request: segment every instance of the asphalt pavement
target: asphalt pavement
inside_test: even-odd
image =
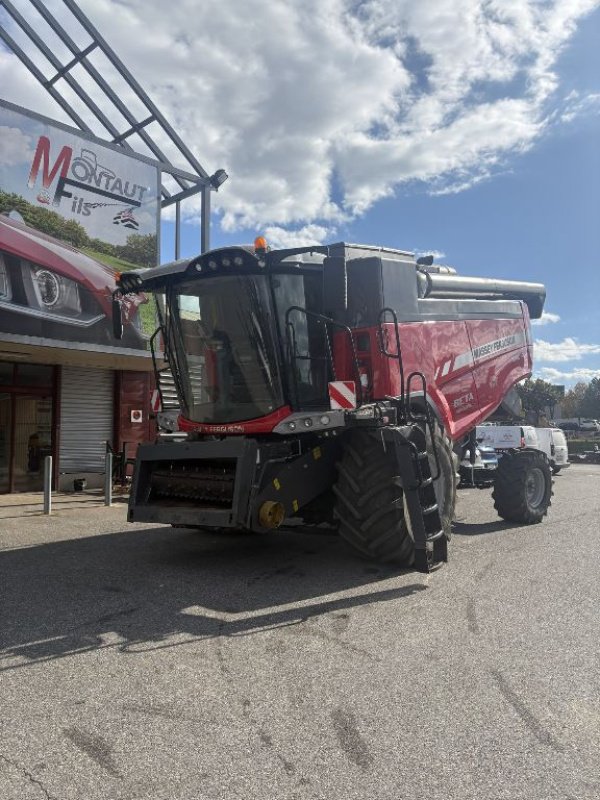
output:
[[[0,519],[0,800],[313,800],[596,800],[600,795],[600,466],[575,465],[555,478],[553,505],[542,525],[512,527],[496,517],[489,490],[461,489],[449,563],[429,576],[360,561],[333,535],[320,532],[274,532],[264,536],[210,535],[179,529],[125,523],[125,506],[64,508],[51,517],[12,514]]]

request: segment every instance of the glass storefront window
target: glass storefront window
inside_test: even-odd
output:
[[[14,364],[6,362],[0,362],[0,385],[9,385],[13,383]]]
[[[43,489],[44,457],[52,453],[51,441],[52,423],[52,397],[31,396],[17,395],[14,414],[14,444],[13,477],[14,491],[39,491]]]
[[[44,458],[52,453],[53,419],[53,399],[54,367],[50,365],[25,364],[0,361],[0,493],[27,491],[37,492],[43,490]]]
[[[53,367],[47,365],[25,364],[18,364],[15,384],[23,386],[51,386],[53,382]]]
[[[10,394],[0,394],[0,493],[5,493],[9,491],[10,487],[10,461],[11,445],[12,423],[12,399]]]

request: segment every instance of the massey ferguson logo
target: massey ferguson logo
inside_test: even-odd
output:
[[[506,337],[505,337],[472,349],[473,358],[476,360],[485,356],[505,349],[517,343],[517,335],[511,335]]]
[[[71,200],[71,212],[89,217],[92,209],[112,205],[126,205],[129,210],[129,220],[134,222],[127,227],[134,227],[138,224],[133,218],[133,210],[140,207],[147,188],[122,178],[109,168],[100,164],[95,153],[91,150],[83,148],[79,154],[74,157],[72,147],[63,146],[53,164],[50,153],[51,143],[47,136],[41,136],[37,145],[28,179],[28,188],[34,188],[41,170],[42,186],[37,198],[40,202],[60,206],[63,198]],[[74,193],[71,188],[85,191],[106,199],[90,202]],[[115,219],[116,224],[124,224],[119,220]],[[49,192],[54,184],[54,193]]]

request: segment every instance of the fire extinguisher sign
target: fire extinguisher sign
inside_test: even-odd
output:
[[[328,387],[331,409],[351,409],[356,408],[356,387],[354,381],[336,381],[328,383]]]

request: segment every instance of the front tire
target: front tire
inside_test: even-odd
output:
[[[500,517],[508,521],[524,524],[540,523],[551,505],[552,487],[551,469],[544,455],[537,450],[509,450],[500,460],[496,473],[492,495],[495,507]]]
[[[334,512],[339,522],[339,533],[346,543],[363,556],[381,562],[411,566],[414,560],[414,543],[405,520],[402,483],[397,464],[391,452],[384,451],[380,438],[365,431],[356,431],[347,438],[341,460],[338,465],[338,479],[334,489],[336,499]],[[441,475],[434,485],[444,532],[449,539],[456,497],[456,472],[454,455],[449,441],[436,425],[433,435],[437,446]],[[431,467],[435,474],[435,465],[432,461],[431,437],[427,436]]]

